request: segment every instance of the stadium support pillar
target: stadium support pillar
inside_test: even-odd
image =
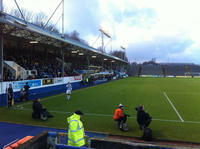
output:
[[[0,28],[0,82],[4,81],[3,80],[3,34],[1,26]]]
[[[102,55],[102,68],[104,68],[104,57]]]
[[[0,0],[0,11],[3,11],[3,0]]]
[[[65,49],[61,48],[61,52],[62,62],[62,71],[61,76],[64,77],[64,50]]]
[[[89,56],[87,56],[88,69],[89,69],[90,63]]]

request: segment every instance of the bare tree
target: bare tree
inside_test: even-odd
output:
[[[4,4],[3,6],[3,12],[8,13],[9,13],[8,9]]]
[[[43,27],[47,21],[48,20],[48,16],[44,13],[42,12],[38,12],[40,13],[35,14],[33,21],[33,23],[39,26]]]
[[[68,33],[64,33],[64,38],[70,38],[70,35]]]
[[[88,45],[88,43],[84,40],[80,38],[80,34],[75,30],[70,33],[69,34],[65,33],[67,37],[71,38],[72,39],[77,41],[86,45]]]
[[[98,51],[102,52],[102,46],[101,46],[97,48],[97,52]]]
[[[38,13],[34,15],[33,12],[23,8],[22,7],[21,11],[24,17],[27,22],[31,22],[41,27],[44,27],[45,26],[45,29],[46,29],[53,32],[58,33],[60,33],[58,28],[51,22],[48,23],[46,27],[45,25],[47,21],[48,20],[48,16],[45,13],[41,12]],[[86,45],[88,45],[88,43],[84,40],[80,38],[80,34],[75,30],[70,33],[66,33],[65,32],[64,37],[67,37],[82,43]],[[19,10],[18,9],[14,9],[10,11],[10,14],[16,17],[23,19],[21,14]]]
[[[80,40],[79,33],[75,30],[69,34],[71,39],[73,39],[80,42]]]
[[[23,19],[22,14],[24,17],[25,21],[29,22],[32,21],[34,16],[32,11],[30,11],[24,8],[21,9],[22,15],[21,14],[19,10],[17,9],[12,9],[10,12],[10,14],[16,17]]]
[[[126,61],[128,61],[128,59],[126,55],[125,51],[117,50],[110,52],[110,54],[117,57]]]
[[[52,32],[60,34],[58,33],[60,33],[58,28],[53,25],[54,24],[51,24],[47,25],[46,29]]]

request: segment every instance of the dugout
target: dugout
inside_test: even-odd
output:
[[[19,145],[16,149],[36,149],[34,148],[41,149],[45,149],[49,148],[56,149],[173,149],[182,148],[182,146],[178,146],[174,145],[173,146],[169,145],[156,145],[156,143],[139,142],[129,141],[122,140],[118,139],[102,138],[95,137],[89,138],[85,141],[89,143],[90,144],[86,144],[87,147],[80,147],[68,146],[67,143],[67,134],[65,134],[57,132],[49,132],[45,131],[40,134],[34,137],[28,141],[23,144]]]

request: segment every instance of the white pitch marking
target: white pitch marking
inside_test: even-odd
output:
[[[167,95],[166,92],[163,92],[164,95],[167,99],[175,111],[179,118],[180,118],[181,122],[184,122],[183,118],[181,116],[171,101]]]
[[[151,120],[166,122],[182,123],[187,123],[196,124],[200,124],[200,122],[196,121],[182,121],[184,122],[177,120],[173,120],[159,119],[154,118],[154,119]],[[84,113],[84,115],[93,116],[109,117],[113,117],[113,115],[99,114],[92,113],[94,114],[90,113]],[[72,114],[73,112],[58,111],[57,111],[51,110],[53,111],[48,111],[53,113],[68,114]],[[13,109],[20,110],[25,110],[30,111],[33,109],[23,108],[24,109],[20,108],[22,109],[16,108]],[[135,119],[136,119],[136,116],[133,116],[131,117],[128,118]]]
[[[54,95],[50,97],[48,97],[44,99],[41,100],[41,102],[42,102],[48,99],[55,98],[57,97],[58,96],[64,95],[62,94],[58,94],[60,95],[56,95],[57,96],[55,97],[55,95]],[[29,102],[27,102],[20,104],[21,106],[33,104],[31,101]]]

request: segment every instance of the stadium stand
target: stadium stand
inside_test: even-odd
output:
[[[139,64],[133,63],[131,66],[131,74],[134,76],[138,76],[140,68],[141,66],[141,75],[145,75],[160,76],[183,76],[188,75],[188,69],[189,69],[192,76],[200,76],[200,66],[198,65],[193,64],[189,63],[165,63],[147,64]],[[163,71],[164,69],[164,73]]]
[[[13,61],[15,62],[26,70],[36,70],[37,73],[34,75],[28,75],[30,76],[26,79],[34,79],[43,78],[56,77],[60,77],[61,75],[61,63],[55,59],[55,56],[51,54],[47,54],[45,58],[41,55],[38,52],[34,51],[34,54],[31,55],[27,53],[28,54],[24,53],[27,52],[24,50],[20,52],[20,57],[16,55],[12,55],[12,51],[7,50],[5,56],[5,60],[9,61]],[[22,77],[19,77],[15,79],[18,80],[22,79]],[[10,57],[7,56],[10,55]]]
[[[23,76],[16,76],[12,73],[10,71],[8,68],[4,67],[4,81],[9,81],[27,79],[51,78],[57,77],[61,77],[62,67],[62,62],[60,54],[50,49],[49,50],[43,49],[43,47],[38,48],[40,49],[20,49],[10,48],[5,45],[4,61],[11,62],[15,63],[20,66],[25,70],[28,71],[35,71],[35,73],[31,75],[30,75],[26,78],[21,77]],[[102,66],[100,61],[99,59],[91,60],[89,66],[86,57],[76,57],[72,55],[67,55],[65,58],[66,60],[64,64],[64,76],[73,76],[78,75],[84,72],[85,73],[90,72],[91,73],[102,71],[106,71],[106,69],[110,69],[112,68],[110,66],[106,65]],[[74,58],[69,58],[72,56]],[[115,69],[115,67],[114,67],[111,69]]]
[[[61,59],[57,53],[50,53],[47,51],[42,51],[40,48],[40,51],[34,50],[33,49],[30,55],[29,50],[27,49],[20,50],[10,49],[6,49],[5,52],[5,61],[9,61],[14,62],[19,65],[25,70],[35,71],[37,73],[28,76],[26,79],[31,79],[48,78],[61,77],[62,68],[62,64]],[[73,76],[78,75],[84,73],[92,74],[95,72],[106,71],[106,72],[110,71],[105,69],[105,68],[110,69],[112,68],[108,67],[103,68],[98,61],[93,60],[93,64],[88,67],[88,63],[84,60],[84,62],[74,59],[73,58],[72,62],[67,62],[65,63],[64,72],[65,72],[64,76]],[[5,70],[4,77],[4,81],[22,80],[22,76],[18,76],[16,77],[12,74],[8,68],[4,67],[4,72]],[[15,53],[14,52],[14,51],[19,51]],[[68,57],[65,58],[68,59]]]
[[[139,70],[140,65],[136,64],[137,63],[132,63],[131,68],[131,75],[136,76],[138,76]]]
[[[12,16],[3,12],[1,12],[0,18],[1,17],[0,22],[1,28],[3,32],[3,45],[4,61],[10,61],[19,65],[27,71],[31,72],[35,72],[35,74],[31,75],[27,78],[23,78],[22,76],[16,76],[15,72],[8,71],[9,68],[4,68],[5,72],[4,71],[3,81],[9,81],[25,79],[50,78],[55,77],[59,77],[63,74],[63,76],[72,76],[77,75],[77,70],[82,70],[89,69],[89,65],[97,66],[101,66],[106,69],[116,69],[116,65],[126,65],[127,62],[118,58],[105,53],[103,53],[89,46],[74,40],[67,37],[63,37],[61,34],[52,32],[44,29],[34,24],[30,23],[18,18]],[[36,43],[31,43],[32,41],[36,41]],[[115,61],[112,65],[111,61]],[[62,67],[63,64],[66,67]],[[65,71],[64,73],[61,72]]]
[[[13,81],[14,79],[11,72],[10,71],[10,70],[5,67],[3,67],[4,74],[3,75],[3,81]]]
[[[186,67],[185,69],[185,64],[167,64],[169,65],[165,65],[166,69],[166,74],[169,75],[180,76],[184,76],[184,73],[187,72]]]
[[[29,75],[26,79],[31,79],[48,78],[61,77],[62,67],[62,61],[59,54],[55,52],[52,51],[50,52],[46,50],[38,49],[40,50],[32,50],[29,53],[29,49],[10,49],[5,46],[5,51],[4,60],[14,62],[21,66],[23,69],[37,72],[33,75]],[[92,67],[88,66],[88,64],[86,60],[82,59],[79,61],[79,59],[73,58],[75,59],[71,59],[71,61],[65,63],[64,72],[65,72],[64,76],[73,76],[78,75],[83,72],[91,71]],[[14,76],[10,71],[8,68],[4,67],[4,79],[2,80],[6,81],[21,80],[23,76],[14,77]],[[100,62],[94,60],[91,62],[93,62],[91,66],[96,66],[96,71],[100,71],[102,68],[102,66],[100,66]],[[66,56],[66,60],[69,60],[68,56],[67,58]],[[108,68],[110,67],[106,67],[104,68]]]
[[[143,65],[142,68],[142,75],[162,75],[162,69],[160,65],[146,64],[148,65]]]
[[[120,72],[125,71],[124,67],[129,63],[117,57],[99,51],[96,49],[67,37],[63,37],[61,34],[52,32],[36,25],[2,12],[0,12],[0,29],[4,33],[0,35],[3,40],[0,41],[3,46],[0,50],[3,55],[0,56],[1,63],[5,64],[0,66],[0,82],[1,89],[0,92],[0,106],[4,106],[7,105],[7,87],[10,82],[13,86],[15,100],[19,98],[20,91],[26,82],[28,82],[30,86],[30,99],[33,99],[37,97],[43,97],[64,92],[66,83],[70,81],[74,89],[85,87],[92,84],[99,84],[110,80]],[[85,86],[81,86],[82,83]]]

